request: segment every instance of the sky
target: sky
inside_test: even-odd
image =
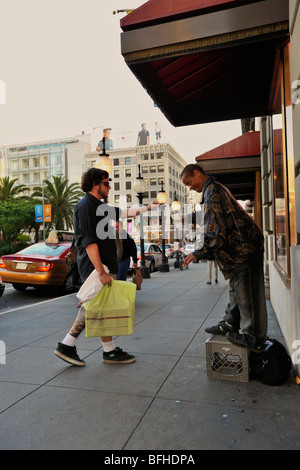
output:
[[[82,133],[91,134],[92,151],[102,136],[102,127],[111,127],[114,148],[135,145],[142,121],[146,123],[150,133],[151,143],[155,143],[154,126],[157,120],[162,130],[162,141],[170,143],[188,163],[195,161],[195,157],[241,135],[241,125],[239,120],[177,128],[171,125],[126,65],[121,54],[120,41],[120,20],[125,14],[113,14],[113,10],[137,8],[146,2],[135,0],[0,0],[0,82],[5,83],[5,104],[0,104],[0,146],[72,137]]]

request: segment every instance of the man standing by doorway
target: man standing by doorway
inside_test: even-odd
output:
[[[142,212],[146,212],[159,203],[155,202],[146,207],[132,208],[122,210],[117,207],[111,207],[101,201],[107,198],[110,190],[110,180],[107,172],[96,168],[90,168],[82,177],[82,189],[85,195],[77,204],[74,211],[74,224],[75,242],[77,249],[77,264],[80,277],[83,284],[95,268],[98,273],[100,281],[103,285],[110,284],[113,279],[117,279],[118,267],[115,237],[109,235],[119,218],[134,217]],[[79,366],[84,366],[86,362],[78,357],[75,345],[76,340],[85,327],[85,308],[81,306],[76,319],[69,332],[63,340],[59,342],[55,354],[66,362]],[[120,348],[116,347],[112,337],[102,337],[103,355],[103,363],[124,364],[135,362],[135,357],[125,352]],[[104,265],[109,269],[109,275],[105,270]]]
[[[195,164],[189,164],[183,170],[181,176],[183,183],[191,189],[202,193],[202,203],[204,207],[204,241],[202,247],[186,257],[184,265],[188,265],[191,261],[205,259],[214,256],[225,278],[229,280],[231,293],[230,302],[233,307],[236,302],[239,308],[241,334],[234,325],[239,322],[223,321],[213,328],[215,333],[226,334],[228,340],[234,344],[254,350],[262,350],[267,337],[267,313],[265,295],[263,264],[264,241],[262,232],[258,226],[234,198],[226,187],[216,181],[213,176],[208,176],[202,168]]]

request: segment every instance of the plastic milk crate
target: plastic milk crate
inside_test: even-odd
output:
[[[206,353],[207,377],[232,381],[249,382],[248,349],[234,345],[227,340],[226,336],[214,335],[206,341]]]

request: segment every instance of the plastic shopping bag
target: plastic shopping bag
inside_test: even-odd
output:
[[[100,281],[99,274],[95,268],[83,284],[80,289],[76,295],[80,302],[83,303],[87,302],[95,298],[99,293],[103,287],[103,285]],[[104,265],[103,265],[105,272],[109,274],[109,272],[108,268]]]
[[[111,285],[105,285],[95,299],[83,304],[85,311],[85,321],[86,337],[98,337],[109,336],[130,335],[134,333],[135,309],[136,285],[134,283],[123,281],[117,281],[113,280]]]

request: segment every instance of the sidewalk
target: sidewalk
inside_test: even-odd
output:
[[[79,356],[86,360],[86,366],[82,368],[68,365],[53,354],[56,345],[65,336],[77,313],[75,295],[58,298],[30,308],[22,309],[0,316],[0,339],[6,343],[6,365],[0,364],[1,410],[0,449],[47,449],[90,450],[179,450],[296,449],[300,449],[300,427],[299,392],[292,373],[289,382],[279,387],[270,387],[254,381],[247,383],[210,379],[206,376],[205,341],[210,337],[204,331],[205,326],[216,324],[223,315],[228,301],[228,282],[220,275],[218,284],[207,285],[207,263],[190,264],[189,270],[181,271],[171,268],[169,273],[154,273],[150,279],[144,280],[141,291],[137,291],[135,333],[131,336],[117,338],[116,344],[137,357],[136,363],[122,366],[103,364],[101,343],[98,338],[88,339],[81,335],[77,342]],[[268,301],[269,321],[269,336],[283,341],[274,313]]]

